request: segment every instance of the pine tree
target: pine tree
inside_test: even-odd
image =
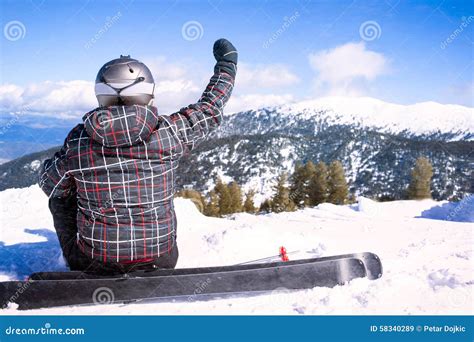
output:
[[[270,199],[265,199],[261,204],[259,210],[261,212],[268,213],[272,212],[272,200]]]
[[[308,161],[305,166],[305,170],[304,175],[305,173],[304,191],[305,195],[304,202],[305,206],[309,206],[311,202],[310,197],[310,186],[312,178],[314,177],[316,172],[316,168],[313,162],[312,161]]]
[[[281,173],[277,179],[277,183],[274,187],[275,194],[272,199],[272,212],[295,211],[296,207],[294,203],[290,197],[290,192],[286,185],[287,177],[286,173]]]
[[[222,182],[221,178],[217,178],[216,184],[214,189],[218,197],[218,201],[219,215],[226,215],[231,213],[232,212],[231,207],[231,198],[228,186]]]
[[[408,188],[408,195],[409,199],[420,199],[431,198],[431,191],[430,187],[431,179],[433,175],[433,169],[431,164],[427,158],[423,157],[419,157],[416,161],[415,166],[412,171],[411,176],[411,180],[410,184]]]
[[[243,207],[244,212],[251,213],[255,213],[256,211],[256,210],[254,202],[255,191],[254,189],[250,189],[246,194],[246,195]]]
[[[309,161],[304,165],[298,162],[295,166],[294,172],[291,177],[290,193],[290,197],[296,205],[297,207],[302,208],[310,204],[310,195],[309,197],[310,189],[310,185],[311,179],[315,172],[315,164],[311,161]]]
[[[327,165],[321,161],[316,164],[314,173],[310,180],[309,189],[309,201],[310,205],[314,206],[318,205],[327,201],[328,195],[328,170]]]
[[[184,189],[176,193],[177,198],[178,197],[182,197],[188,199],[190,199],[201,213],[204,211],[205,204],[204,198],[201,193],[195,190],[191,189]]]
[[[231,213],[243,212],[242,193],[242,191],[239,185],[234,181],[234,182],[229,183],[228,187],[230,196],[230,207]]]
[[[347,198],[348,194],[348,188],[342,164],[338,161],[334,161],[329,165],[329,169],[328,188],[329,186],[328,202],[335,204],[344,204]]]
[[[219,210],[218,203],[219,199],[215,191],[211,190],[209,194],[209,199],[206,204],[204,211],[204,214],[207,216],[218,217],[219,215]]]
[[[296,205],[300,208],[304,207],[305,205],[306,194],[306,190],[305,186],[306,178],[305,166],[298,162],[295,165],[294,171],[291,177],[290,193],[290,197]]]

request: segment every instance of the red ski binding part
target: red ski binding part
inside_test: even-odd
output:
[[[286,248],[283,246],[280,247],[280,252],[279,256],[280,256],[282,261],[287,262],[285,261],[289,261],[289,257],[288,257]]]

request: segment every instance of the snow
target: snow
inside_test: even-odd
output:
[[[422,217],[440,220],[454,221],[463,222],[474,222],[474,195],[470,195],[461,201],[456,203],[452,203],[445,201],[436,206],[422,212],[421,215]]]
[[[38,171],[41,165],[41,161],[39,160],[35,160],[33,161],[27,166],[25,164],[25,167],[28,167],[33,171]]]
[[[378,203],[366,198],[359,198],[356,204],[344,206],[326,204],[289,213],[259,215],[235,214],[225,219],[205,217],[199,213],[191,201],[179,198],[175,202],[178,220],[180,257],[177,267],[188,267],[235,264],[277,254],[282,244],[290,253],[290,259],[370,251],[379,255],[384,265],[384,276],[378,280],[357,279],[344,286],[296,291],[283,290],[257,296],[240,296],[202,301],[191,298],[180,301],[158,301],[145,303],[57,308],[18,312],[14,307],[1,311],[2,314],[110,314],[126,315],[135,314],[386,314],[473,314],[473,221],[474,201],[468,199],[457,203],[424,201],[402,201]],[[34,271],[64,269],[45,196],[36,185],[22,189],[11,189],[0,192],[1,211],[0,246],[0,280],[18,279]]]
[[[310,117],[319,111],[327,111],[324,116],[330,121],[342,124],[358,124],[362,126],[376,128],[393,133],[399,133],[405,130],[414,134],[427,134],[439,132],[444,133],[474,133],[474,108],[449,104],[442,104],[434,102],[425,102],[408,105],[395,104],[368,97],[350,97],[330,96],[274,107],[277,111],[291,115],[301,113]]]
[[[294,155],[294,146],[289,145],[282,147],[279,152],[281,153],[280,154],[283,158],[282,167],[287,170],[289,170],[293,169],[294,165],[294,161],[290,158],[293,153]]]

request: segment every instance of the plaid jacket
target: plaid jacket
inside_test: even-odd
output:
[[[234,64],[226,62],[217,62],[214,74],[198,102],[170,115],[158,115],[157,108],[150,106],[123,106],[98,108],[86,114],[83,118],[84,123],[78,125],[69,133],[62,148],[50,159],[45,161],[40,177],[40,186],[48,196],[66,197],[77,192],[78,206],[77,220],[78,228],[78,243],[82,251],[91,258],[106,262],[123,262],[156,257],[170,252],[175,242],[177,224],[173,203],[175,188],[174,173],[183,154],[192,149],[220,124],[223,118],[223,109],[232,92],[236,68]]]

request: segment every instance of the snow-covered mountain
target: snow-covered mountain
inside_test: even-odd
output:
[[[219,175],[226,179],[234,179],[248,188],[255,188],[264,197],[269,195],[274,176],[282,171],[291,171],[296,161],[326,161],[339,160],[344,164],[347,177],[354,193],[372,197],[391,199],[402,199],[410,177],[410,171],[419,155],[428,157],[434,166],[433,196],[438,199],[460,198],[474,191],[471,183],[474,142],[474,113],[472,108],[428,102],[407,106],[392,104],[370,98],[352,98],[329,97],[321,99],[236,113],[229,116],[221,128],[215,133],[213,138],[201,146],[198,153],[192,154],[184,161],[179,178],[181,182],[206,190],[212,185],[212,180],[205,182],[202,175]]]
[[[410,177],[410,172],[418,156],[429,157],[434,169],[432,186],[434,199],[459,199],[474,191],[472,182],[474,157],[474,109],[455,105],[445,105],[429,102],[406,106],[392,104],[369,98],[351,98],[329,97],[316,100],[241,112],[227,115],[221,128],[182,161],[177,179],[178,186],[190,185],[200,190],[209,190],[217,174],[225,180],[236,180],[247,189],[254,188],[260,193],[258,200],[270,195],[274,177],[281,171],[292,171],[295,162],[341,160],[353,194],[386,199],[403,199]],[[0,165],[0,190],[34,184],[37,178],[37,169],[43,160],[54,153],[54,149],[23,157]]]
[[[1,314],[157,314],[393,314],[418,314],[471,315],[474,280],[472,271],[473,253],[472,227],[474,202],[472,196],[459,203],[436,202],[431,200],[378,203],[361,197],[356,204],[349,206],[326,204],[289,213],[261,215],[235,214],[226,219],[202,216],[190,200],[175,199],[178,223],[180,256],[177,267],[200,267],[235,264],[277,254],[280,246],[286,246],[292,260],[307,257],[315,257],[369,251],[379,254],[384,268],[384,275],[379,280],[357,279],[344,286],[293,291],[283,289],[259,296],[244,296],[208,301],[198,301],[193,298],[183,301],[173,301],[55,308],[21,312],[13,308],[2,310]],[[38,186],[34,185],[28,188],[0,191],[0,215],[2,223],[0,227],[0,280],[18,279],[37,271],[66,270],[49,211],[47,198]]]
[[[277,112],[284,117],[292,117],[296,119],[313,119],[319,121],[323,120],[329,123],[351,125],[373,129],[379,132],[392,133],[408,133],[419,136],[437,134],[452,134],[452,139],[472,139],[474,132],[474,108],[457,105],[443,104],[432,102],[425,102],[408,105],[395,104],[368,97],[335,97],[327,97],[264,109]],[[259,110],[255,114],[259,116]]]

